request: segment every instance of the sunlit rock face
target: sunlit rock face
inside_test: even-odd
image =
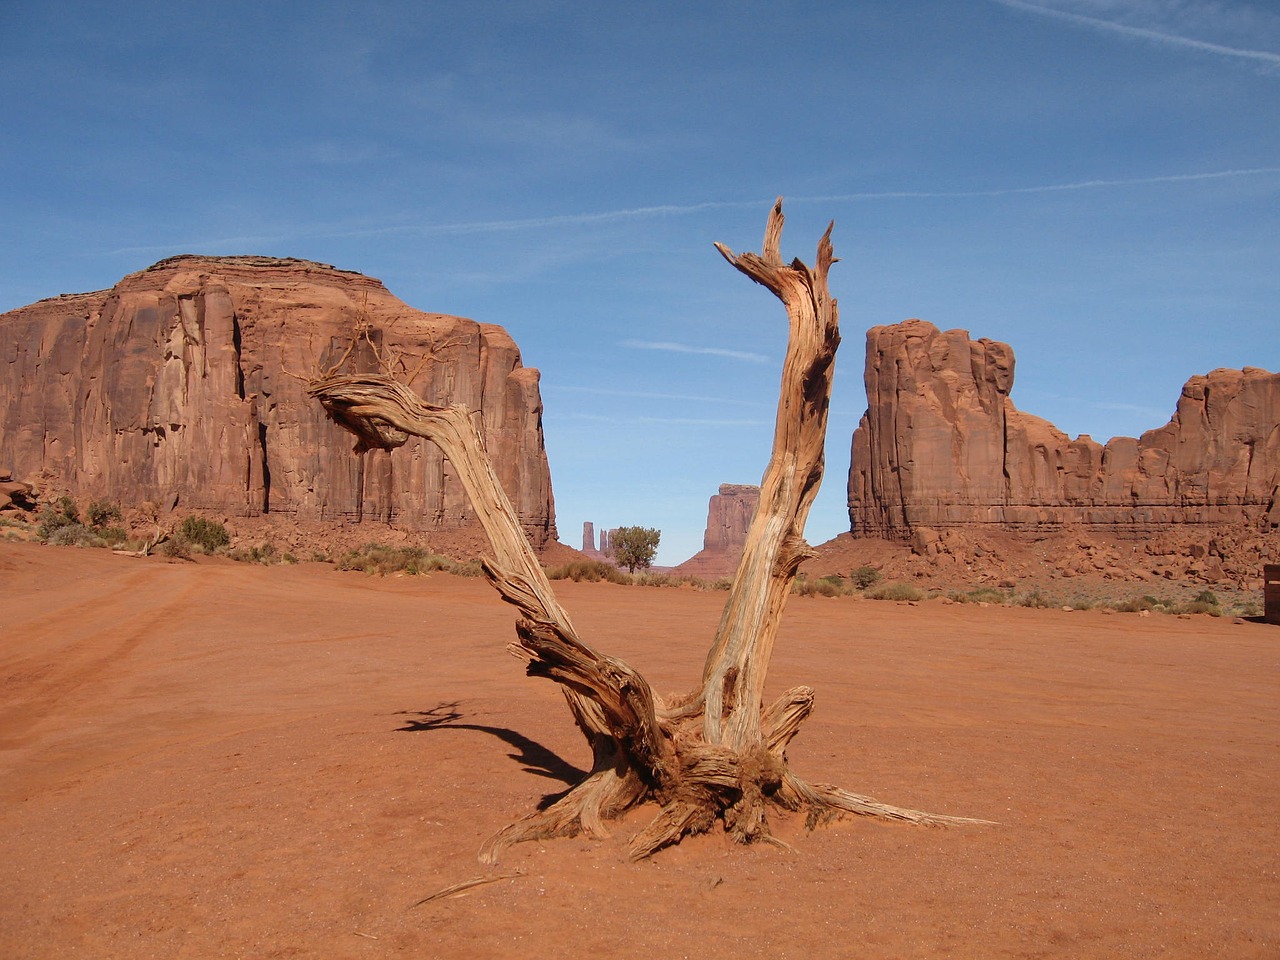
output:
[[[971,339],[965,330],[942,331],[922,320],[910,320],[868,330],[865,373],[868,408],[854,434],[848,492],[852,534],[903,540],[920,539],[919,532],[954,528],[1027,530],[1074,526],[1138,535],[1180,525],[1280,524],[1280,375],[1256,368],[1220,369],[1188,380],[1170,422],[1137,438],[1117,437],[1102,445],[1085,434],[1073,440],[1046,420],[1017,410],[1010,399],[1015,363],[1012,349],[1005,343]]]
[[[753,485],[721,484],[716,495],[709,499],[707,524],[704,533],[704,545],[701,551],[674,569],[676,574],[704,578],[728,576],[735,572],[745,545],[748,529],[759,503],[760,487]]]
[[[450,530],[474,526],[475,519],[461,485],[436,447],[416,437],[397,450],[352,454],[353,437],[326,419],[323,409],[305,396],[305,379],[338,364],[346,372],[391,371],[432,404],[462,404],[472,409],[502,483],[535,546],[555,538],[554,505],[542,431],[538,371],[523,367],[515,341],[500,327],[409,308],[374,278],[292,258],[181,256],[126,277],[111,290],[53,298],[0,315],[0,468],[44,491],[110,498],[130,507],[149,501],[162,510],[203,509],[240,517],[276,512],[306,518],[391,523],[406,530]]]

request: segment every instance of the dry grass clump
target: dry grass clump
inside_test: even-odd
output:
[[[605,581],[620,584],[628,584],[632,582],[632,578],[612,564],[596,560],[584,559],[572,561],[547,571],[548,578],[552,580],[566,580],[594,582]]]
[[[896,581],[874,585],[863,593],[867,599],[880,600],[903,601],[918,601],[926,599],[927,595],[925,591],[919,587],[912,584]]]
[[[798,596],[807,596],[838,597],[849,593],[844,584],[844,578],[839,575],[834,574],[811,580],[803,577],[797,577],[792,584],[792,594]]]
[[[1007,605],[1013,602],[1012,594],[994,587],[982,586],[968,591],[953,591],[948,594],[949,598],[958,603],[983,603],[1001,605]]]
[[[472,561],[460,562],[435,554],[424,548],[413,546],[396,546],[374,543],[369,543],[357,549],[350,550],[337,561],[336,565],[339,570],[356,571],[383,576],[391,574],[422,575],[432,572],[443,572],[461,576],[479,576],[482,572],[479,563]]]

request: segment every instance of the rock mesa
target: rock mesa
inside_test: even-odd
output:
[[[429,403],[462,404],[474,411],[501,480],[535,546],[555,538],[554,504],[543,442],[538,370],[523,367],[517,345],[501,327],[409,308],[374,278],[293,258],[179,256],[126,277],[110,290],[48,299],[0,316],[0,468],[44,491],[113,499],[127,507],[150,501],[162,509],[186,508],[239,516],[281,513],[301,519],[377,521],[410,530],[435,531],[469,528],[475,520],[467,499],[437,447],[415,438],[396,452],[353,455],[350,437],[306,397],[300,377],[337,364],[355,373],[389,366]]]
[[[868,408],[854,434],[848,492],[852,534],[909,541],[945,528],[1053,529],[1068,526],[1140,536],[1182,525],[1280,524],[1280,375],[1256,368],[1221,369],[1188,380],[1170,422],[1137,438],[1117,437],[1102,445],[1085,434],[1073,440],[1046,420],[1017,410],[1009,397],[1014,378],[1015,358],[1009,345],[986,339],[972,340],[964,330],[941,331],[926,321],[913,320],[872,328],[867,335],[865,375]]]

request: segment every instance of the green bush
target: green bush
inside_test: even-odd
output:
[[[1051,607],[1054,604],[1038,590],[1034,590],[1017,599],[1016,603],[1020,606],[1031,608],[1038,608],[1042,609]]]
[[[50,544],[62,546],[93,547],[99,546],[103,543],[92,529],[79,523],[72,523],[57,527],[47,539]]]
[[[876,586],[866,591],[865,595],[868,599],[902,601],[916,601],[923,600],[926,595],[924,591],[911,584],[894,581]]]
[[[866,590],[878,582],[881,576],[880,572],[874,567],[868,565],[864,565],[853,570],[850,575],[850,582],[852,586],[859,590]]]
[[[230,541],[229,534],[222,524],[204,517],[190,515],[183,519],[176,530],[175,538],[206,553],[213,553],[227,546]]]
[[[39,539],[46,542],[51,542],[55,533],[62,528],[81,525],[78,507],[73,499],[68,496],[63,496],[54,504],[46,505],[41,512],[37,532]]]

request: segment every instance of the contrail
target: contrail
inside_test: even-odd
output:
[[[673,342],[630,340],[624,340],[621,345],[626,348],[715,356],[761,363],[769,362],[769,358],[760,354],[721,348],[697,347]]]
[[[1007,187],[968,191],[903,191],[869,192],[837,195],[788,198],[792,202],[829,202],[892,199],[943,199],[987,197],[1167,183],[1187,182],[1280,173],[1280,167],[1265,167],[1211,172],[1122,179],[1101,179],[1020,187]]]
[[[176,251],[199,252],[217,248],[242,247],[252,244],[277,243],[305,238],[377,236],[398,233],[441,234],[470,234],[525,230],[568,225],[586,225],[660,216],[686,216],[713,209],[742,209],[763,208],[773,201],[773,197],[741,201],[709,201],[690,204],[667,204],[579,214],[568,214],[518,219],[464,222],[448,224],[407,224],[341,229],[326,227],[301,228],[280,234],[216,239],[194,239],[166,244],[115,248],[108,252],[113,255]],[[1180,183],[1280,173],[1280,167],[1262,167],[1197,173],[1121,179],[1098,179],[1063,183],[964,191],[881,191],[815,196],[792,196],[784,198],[790,204],[893,200],[978,198],[1171,183]],[[1014,0],[994,0],[1005,4]]]
[[[992,0],[996,3],[1009,8],[1030,12],[1106,31],[1166,44],[1227,56],[1258,61],[1274,66],[1280,65],[1280,54],[1264,51],[1238,48],[1194,39],[1150,29],[1125,25],[1102,19],[1040,6],[1023,0]]]

